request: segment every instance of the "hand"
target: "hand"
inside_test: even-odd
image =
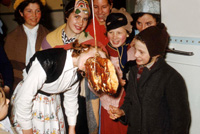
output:
[[[113,120],[114,120],[120,117],[125,115],[125,113],[122,109],[115,107],[111,105],[109,107],[109,112],[108,110],[109,117]]]
[[[123,79],[119,79],[120,84],[122,87],[125,86],[126,82],[127,81]]]
[[[33,130],[31,129],[27,129],[29,130],[22,130],[23,134],[33,134]]]
[[[75,130],[75,126],[69,126],[69,133],[67,134],[76,134]]]

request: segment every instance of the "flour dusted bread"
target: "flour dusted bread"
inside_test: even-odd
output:
[[[119,84],[115,69],[113,65],[110,60],[106,58],[102,58],[99,56],[95,57],[88,58],[85,64],[85,70],[86,76],[88,80],[89,84],[95,91],[100,92],[102,91],[103,92],[110,94],[115,94],[117,91]]]

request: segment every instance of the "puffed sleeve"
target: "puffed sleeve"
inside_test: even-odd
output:
[[[72,89],[67,90],[64,94],[64,101],[65,113],[67,116],[68,124],[71,126],[75,126],[76,124],[77,117],[78,113],[78,97],[79,85],[79,81],[78,81],[70,88]]]
[[[17,90],[17,92],[16,96],[14,100],[14,105],[16,109],[16,111],[17,121],[24,130],[31,129],[32,127],[32,110],[33,100],[39,88],[40,90],[42,86],[43,85],[46,79],[46,74],[41,65],[38,61],[36,57],[35,59],[32,64],[32,65],[29,70],[27,75],[24,77],[23,82],[19,83],[22,85],[18,85],[15,90]],[[17,89],[18,88],[20,89]]]

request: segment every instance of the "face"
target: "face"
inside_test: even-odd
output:
[[[67,19],[67,28],[66,33],[73,34],[79,34],[86,28],[88,21],[89,15],[82,12],[81,12],[78,14],[77,14],[73,11],[69,16]]]
[[[80,55],[77,60],[77,65],[79,69],[80,70],[85,71],[85,63],[88,58],[93,57],[94,57],[96,53],[96,49],[94,48],[90,48],[90,50],[86,52],[80,54]],[[106,58],[106,55],[102,50],[98,49],[98,52],[102,58]]]
[[[144,14],[143,16],[139,17],[137,21],[136,22],[136,27],[139,31],[140,32],[145,29],[151,26],[156,26],[157,23],[156,20],[152,15],[148,14]]]
[[[134,41],[135,45],[134,44],[135,49],[135,53],[136,61],[137,65],[144,65],[148,63],[150,59],[150,56],[147,48],[145,44],[139,40],[135,39]]]
[[[20,15],[24,18],[25,22],[24,25],[31,29],[35,27],[39,22],[41,18],[41,13],[40,6],[36,3],[32,3],[28,4],[27,8],[26,6],[23,12],[20,11]]]
[[[110,14],[110,10],[112,9],[112,4],[111,6],[108,2],[108,0],[94,0],[93,5],[94,3],[94,14],[96,18],[99,22],[101,24],[105,24],[106,17]]]
[[[124,41],[125,43],[127,36],[128,38],[128,34],[127,31],[122,27],[118,27],[120,28],[113,29],[109,31],[108,30],[107,36],[109,40],[113,47],[117,48],[124,44]]]
[[[9,99],[6,99],[6,103],[1,107],[0,112],[1,113],[0,116],[0,120],[1,120],[6,117],[8,113],[9,103],[10,102]]]

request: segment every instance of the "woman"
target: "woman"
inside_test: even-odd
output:
[[[61,101],[56,98],[57,94],[64,93],[64,101],[65,113],[67,116],[69,127],[69,134],[75,134],[75,130],[76,120],[78,112],[78,104],[77,100],[79,85],[79,78],[77,72],[85,72],[85,64],[86,60],[90,57],[94,57],[96,53],[96,49],[94,47],[94,40],[92,44],[80,44],[76,42],[73,43],[71,49],[66,50],[62,48],[57,48],[40,51],[35,54],[31,59],[27,67],[23,70],[23,74],[24,78],[18,85],[12,97],[12,102],[13,107],[12,116],[12,120],[18,133],[22,134],[31,133],[58,133],[65,134],[64,120],[58,117],[62,114],[60,109]],[[103,45],[99,45],[98,52],[102,58],[106,58],[106,50]],[[37,93],[41,93],[47,96],[52,96],[52,101],[38,96],[37,97]],[[37,113],[37,110],[44,110],[39,113]],[[43,103],[49,104],[46,107]],[[41,105],[37,104],[40,102]],[[50,109],[48,107],[50,104]],[[53,99],[56,99],[55,102]]]
[[[19,26],[7,35],[5,42],[5,50],[8,57],[13,67],[14,75],[14,82],[13,89],[15,88],[18,82],[22,80],[22,71],[28,63],[33,54],[40,49],[42,40],[46,36],[49,31],[44,27],[40,24],[39,24],[43,15],[44,5],[45,7],[46,1],[44,0],[16,0],[14,4],[15,14],[15,21],[17,21],[19,25]]]
[[[99,41],[105,45],[105,47],[108,42],[109,42],[107,37],[106,35],[106,31],[105,22],[107,17],[110,13],[111,10],[113,6],[113,1],[111,0],[93,0],[94,16],[96,17],[92,19],[95,19],[95,25],[97,41]],[[86,30],[86,32],[89,32],[94,38],[93,21],[94,20],[90,20],[90,22]]]
[[[132,40],[136,34],[137,34],[143,30],[151,26],[155,26],[160,23],[161,23],[160,3],[160,0],[150,0],[152,1],[146,0],[137,0],[135,5],[135,9],[133,15],[132,13],[133,19],[133,28],[134,32],[130,35],[129,39]],[[134,41],[132,41],[131,43],[132,47],[134,45]]]
[[[134,26],[133,27],[140,32],[150,26],[154,26],[161,22],[160,9],[160,1],[158,0],[150,0],[152,1],[144,0],[137,0],[136,4],[135,5],[135,10],[133,15],[134,23],[133,21]],[[150,6],[154,5],[153,6],[153,7]],[[136,33],[138,33],[137,31]]]

